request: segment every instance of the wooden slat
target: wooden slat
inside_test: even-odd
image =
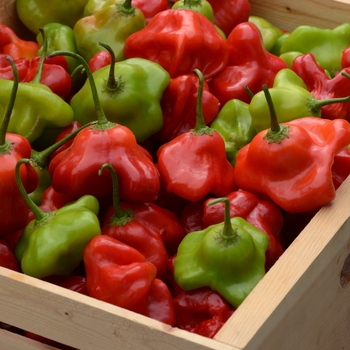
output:
[[[292,30],[299,25],[309,25],[321,28],[334,28],[340,24],[347,22],[350,22],[350,1],[348,0],[337,1],[331,0],[268,0],[250,0],[252,14],[263,17],[282,29]]]
[[[105,349],[160,350],[188,350],[238,350],[232,346],[226,345],[207,338],[171,327],[146,317],[71,291],[7,269],[0,267],[0,320],[21,329],[27,330],[64,344],[86,350]]]
[[[245,350],[267,349],[272,350],[319,350],[349,349],[350,341],[350,329],[349,325],[350,305],[350,286],[341,289],[340,282],[340,274],[345,261],[350,252],[350,177],[338,190],[336,199],[329,205],[322,208],[248,297],[230,320],[224,326],[215,338],[223,342]]]

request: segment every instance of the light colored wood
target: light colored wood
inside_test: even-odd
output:
[[[6,330],[0,328],[0,346],[1,350],[55,350],[59,350],[57,348],[44,344],[38,342],[22,336]]]
[[[330,204],[321,209],[308,225],[267,274],[217,335],[215,339],[219,340],[245,350],[270,349],[297,350],[323,350],[348,349],[350,342],[350,329],[349,325],[350,305],[350,285],[345,288],[340,288],[340,274],[345,261],[350,252],[350,177],[337,192],[337,198]]]
[[[346,22],[350,22],[349,0],[338,1],[330,0],[250,0],[252,14],[263,17],[282,29],[292,30],[299,25],[306,25],[315,26],[321,28],[328,28],[332,29],[341,24]]]
[[[86,350],[105,349],[144,350],[148,349],[191,350],[239,350],[234,347],[171,327],[151,319],[126,310],[45,282],[0,267],[0,316],[2,321],[19,328],[33,332],[64,344]]]

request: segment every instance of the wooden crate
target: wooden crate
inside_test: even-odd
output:
[[[338,189],[336,198],[332,203],[322,208],[261,281],[219,332],[214,339],[209,339],[174,328],[140,315],[4,268],[0,268],[0,321],[80,349],[167,350],[311,350],[331,350],[350,349],[350,286],[346,286],[350,280],[350,178]],[[320,0],[316,1],[261,1],[251,1],[252,13],[266,18],[274,24],[289,30],[300,24],[307,24],[331,28],[347,20],[350,6],[344,2]],[[49,349],[53,348],[0,328],[0,349]],[[0,0],[0,22],[14,26],[22,37],[26,35],[14,13],[14,0]]]

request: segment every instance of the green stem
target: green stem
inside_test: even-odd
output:
[[[221,197],[223,198],[218,198],[207,203],[210,206],[219,203],[224,202],[225,207],[224,212],[224,224],[223,229],[219,232],[220,238],[225,245],[231,244],[235,244],[239,238],[239,237],[236,230],[232,227],[231,221],[230,210],[230,202],[228,198],[226,197]]]
[[[14,78],[13,82],[13,86],[11,92],[9,102],[6,109],[4,116],[3,121],[0,127],[0,154],[9,153],[11,149],[11,144],[6,139],[6,135],[12,112],[14,104],[16,99],[19,83],[18,71],[16,66],[14,63],[13,59],[9,57],[6,58],[10,64],[12,68]]]
[[[93,125],[97,123],[96,121],[93,121],[82,126],[68,135],[64,138],[45,149],[39,152],[32,149],[31,157],[31,161],[34,161],[37,166],[41,168],[46,168],[48,165],[49,159],[52,153],[54,152],[62,146],[67,142],[76,136],[80,131],[89,126]]]
[[[346,97],[334,98],[327,98],[329,99],[318,100],[314,98],[310,98],[308,101],[308,106],[310,110],[313,115],[317,115],[323,106],[324,106],[336,103],[340,103],[349,102],[350,100],[350,95]]]
[[[120,77],[116,78],[115,75],[115,60],[116,60],[114,51],[113,50],[110,46],[104,43],[100,42],[99,41],[99,45],[103,47],[107,50],[111,57],[111,62],[110,67],[109,74],[106,86],[105,86],[107,90],[111,92],[120,91],[122,90],[124,86],[124,82],[123,81]]]
[[[33,80],[32,79],[32,83],[41,83],[42,74],[44,65],[44,61],[46,57],[47,51],[47,38],[45,34],[45,32],[43,28],[39,28],[39,30],[42,36],[43,41],[43,45],[41,54],[38,66],[37,71]]]
[[[247,85],[244,85],[244,88],[248,95],[251,99],[254,97],[254,94]]]
[[[199,79],[199,83],[197,96],[196,105],[196,124],[195,128],[193,132],[195,135],[199,135],[206,134],[210,135],[213,133],[213,129],[212,129],[205,124],[203,113],[202,100],[203,95],[204,79],[203,75],[201,71],[197,69],[194,69],[194,71],[197,75]]]
[[[108,120],[105,114],[98,96],[97,88],[95,83],[93,75],[89,66],[85,59],[80,55],[74,52],[59,50],[60,51],[55,51],[49,54],[48,57],[61,56],[59,55],[65,56],[69,56],[74,58],[78,60],[84,68],[87,75],[89,81],[97,118],[97,122],[94,128],[97,129],[103,130],[114,127],[116,124],[109,121]]]
[[[192,9],[192,0],[184,0],[184,2],[180,9]]]
[[[125,0],[124,2],[116,3],[117,9],[118,7],[118,12],[122,13],[125,16],[131,16],[135,14],[135,8],[132,4],[132,0]]]
[[[31,199],[26,192],[20,177],[20,166],[23,164],[30,164],[30,159],[25,158],[21,158],[17,163],[15,169],[15,175],[17,184],[20,192],[22,196],[27,204],[29,208],[34,214],[37,221],[40,221],[46,219],[49,215],[49,214],[42,211]]]
[[[119,189],[119,185],[117,175],[115,170],[111,164],[105,163],[100,168],[98,174],[101,175],[104,169],[108,169],[110,173],[112,178],[113,188],[113,202],[114,214],[111,218],[110,225],[113,226],[122,226],[134,219],[132,210],[124,210],[120,204]]]

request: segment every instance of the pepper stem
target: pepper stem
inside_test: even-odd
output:
[[[263,138],[266,139],[268,143],[279,143],[284,139],[289,137],[289,126],[285,126],[281,124],[278,123],[277,115],[274,106],[272,98],[268,88],[266,84],[265,83],[262,87],[269,109],[270,113],[270,125],[271,125],[266,134]]]
[[[47,38],[45,34],[45,32],[43,28],[39,28],[39,30],[42,36],[43,41],[43,45],[41,54],[36,73],[34,78],[32,81],[32,83],[41,83],[42,74],[45,60],[47,52],[47,47],[48,43],[47,42]]]
[[[88,64],[84,58],[80,55],[74,52],[66,51],[62,50],[58,50],[53,52],[48,55],[48,57],[61,56],[59,55],[65,56],[69,56],[74,58],[78,60],[84,68],[87,75],[89,81],[97,118],[97,123],[95,128],[103,130],[114,127],[116,124],[109,121],[108,120],[105,114],[100,101],[99,98],[96,85],[94,79],[92,72]]]
[[[228,198],[226,197],[221,197],[223,198],[218,198],[207,203],[208,207],[209,206],[219,203],[224,202],[225,207],[224,212],[224,224],[223,228],[219,233],[219,237],[223,244],[228,245],[237,243],[239,236],[236,231],[232,226],[231,222],[230,209],[230,202]]]
[[[116,60],[114,51],[113,50],[110,46],[104,43],[100,42],[99,41],[99,45],[103,47],[107,50],[111,57],[111,61],[108,79],[107,81],[106,88],[108,91],[113,92],[117,90],[122,90],[124,85],[124,83],[121,77],[116,78],[115,75],[115,60]]]
[[[132,210],[124,210],[121,205],[120,201],[119,192],[119,187],[117,175],[115,170],[111,164],[105,163],[100,168],[98,173],[100,177],[104,169],[108,169],[110,173],[112,178],[113,188],[113,203],[114,213],[110,220],[110,226],[122,226],[134,219]]]
[[[308,106],[310,110],[313,115],[317,115],[321,109],[324,106],[336,103],[342,103],[349,102],[350,100],[350,95],[346,97],[332,98],[331,98],[320,100],[318,100],[314,98],[310,98],[308,101]]]
[[[0,127],[0,154],[2,154],[9,153],[11,149],[11,143],[6,140],[6,135],[11,115],[16,98],[17,93],[19,84],[18,70],[12,58],[10,57],[5,58],[7,59],[7,60],[10,64],[12,68],[14,78],[13,82],[13,86],[11,92],[9,102],[6,109],[4,116],[3,121]]]
[[[125,16],[131,16],[135,14],[135,8],[132,4],[132,0],[126,0],[123,2],[116,3],[117,9],[118,7],[118,12],[122,13]]]
[[[199,79],[199,83],[197,96],[196,105],[196,125],[194,131],[193,129],[193,134],[198,135],[206,134],[210,135],[213,133],[213,129],[212,129],[205,124],[203,113],[202,100],[203,95],[204,79],[203,75],[201,71],[197,69],[194,69],[194,71],[197,75]]]
[[[249,85],[244,85],[244,88],[248,95],[251,99],[254,97],[254,94],[248,86]]]
[[[39,221],[43,220],[49,216],[49,214],[42,211],[31,199],[26,192],[20,177],[20,166],[23,164],[29,164],[30,166],[30,159],[26,158],[22,158],[16,163],[15,172],[16,183],[17,183],[19,190],[23,198],[27,204],[29,208],[34,214],[37,221]]]

